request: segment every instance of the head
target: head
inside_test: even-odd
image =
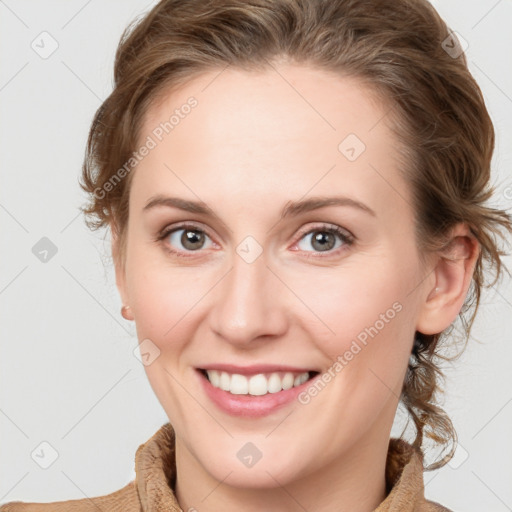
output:
[[[262,484],[265,469],[282,476],[281,482],[305,475],[315,465],[327,465],[366,439],[388,436],[399,400],[404,404],[416,428],[415,444],[420,448],[425,436],[444,446],[456,440],[453,425],[436,402],[443,346],[451,342],[453,321],[461,320],[467,339],[484,283],[486,265],[500,275],[501,261],[495,235],[512,228],[507,213],[488,207],[494,131],[479,88],[469,72],[463,54],[454,59],[442,47],[450,32],[431,5],[421,0],[381,1],[224,1],[211,4],[194,1],[163,1],[124,33],[116,55],[114,90],[99,109],[91,127],[81,185],[91,196],[85,209],[91,228],[110,227],[117,282],[123,303],[130,306],[139,339],[158,347],[159,357],[145,369],[152,386],[184,446],[209,473],[221,479],[242,445],[252,441],[263,454],[279,452],[284,456],[263,463],[260,476],[239,471],[239,483]],[[328,376],[315,389],[307,388],[285,415],[282,409],[256,420],[222,413],[202,395],[200,369],[217,363],[290,365]],[[343,197],[342,204],[306,205],[324,197]],[[430,467],[440,467],[449,456]]]

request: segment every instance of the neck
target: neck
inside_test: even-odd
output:
[[[318,470],[300,477],[293,481],[283,482],[274,477],[269,478],[269,487],[261,488],[246,488],[230,485],[229,474],[221,483],[212,477],[177,438],[176,443],[176,464],[177,468],[176,495],[181,507],[184,511],[216,512],[221,509],[225,512],[259,512],[263,510],[271,510],[277,512],[304,512],[305,510],[319,512],[372,512],[386,498],[385,466],[389,442],[389,431],[381,425],[379,429],[368,433],[343,454]]]

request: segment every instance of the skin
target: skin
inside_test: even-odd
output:
[[[116,258],[116,280],[123,304],[130,306],[129,318],[135,320],[139,340],[150,339],[161,355],[145,368],[150,383],[176,431],[177,495],[181,507],[209,511],[372,511],[386,497],[384,473],[388,443],[415,332],[437,333],[449,326],[463,305],[479,248],[464,224],[454,228],[450,254],[430,254],[422,265],[414,231],[414,211],[410,188],[398,173],[397,142],[386,124],[387,107],[357,80],[282,62],[267,71],[250,72],[229,68],[204,74],[171,93],[147,112],[139,138],[141,142],[192,95],[199,104],[137,165],[131,186],[125,259]],[[231,416],[219,410],[203,392],[194,369],[209,363],[255,364],[272,363],[327,370],[360,334],[398,301],[402,308],[308,405],[295,402],[265,417],[253,419]],[[375,215],[350,206],[330,206],[279,220],[281,210],[290,200],[337,195],[360,201],[373,210]],[[143,211],[144,206],[157,194],[204,201],[219,218],[163,206]],[[157,242],[158,233],[187,220],[206,233],[205,246],[190,250],[179,241],[183,231]],[[307,233],[329,229],[329,223],[349,231],[356,239],[349,245],[333,234],[336,247],[322,252]],[[352,163],[338,149],[339,143],[352,132],[367,146],[364,152]],[[249,234],[264,251],[253,263],[246,262],[235,250]],[[262,452],[262,458],[250,469],[241,463],[236,453],[249,441]],[[113,251],[119,250],[119,239],[113,231]],[[190,257],[178,257],[169,252],[169,247]]]

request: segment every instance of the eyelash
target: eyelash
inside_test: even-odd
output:
[[[315,232],[335,233],[341,240],[343,245],[333,250],[324,251],[328,256],[322,256],[322,251],[303,251],[307,253],[306,258],[315,258],[319,257],[322,258],[336,255],[340,252],[345,250],[355,242],[355,237],[348,231],[332,224],[321,224],[300,233],[298,238],[294,245],[301,241],[305,236]],[[196,225],[188,223],[184,223],[179,225],[170,227],[163,230],[157,237],[155,241],[163,243],[167,237],[176,231],[185,230],[197,231],[203,233],[211,239],[212,239],[204,229]],[[166,250],[174,256],[181,258],[189,258],[194,257],[192,253],[200,251],[189,251],[185,252],[171,249],[168,244],[164,244]]]

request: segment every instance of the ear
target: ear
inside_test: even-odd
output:
[[[130,306],[126,287],[126,283],[124,259],[121,255],[122,253],[120,239],[117,228],[113,225],[110,226],[111,238],[111,247],[114,265],[115,268],[116,284],[123,306]],[[126,313],[129,320],[133,320],[130,309],[128,309]]]
[[[433,273],[435,279],[428,279],[429,288],[425,290],[425,297],[421,305],[417,323],[416,330],[427,335],[440,333],[452,323],[460,312],[466,298],[471,282],[474,270],[480,251],[479,243],[474,237],[467,226],[463,224],[459,224],[451,231],[448,245],[436,255]]]

